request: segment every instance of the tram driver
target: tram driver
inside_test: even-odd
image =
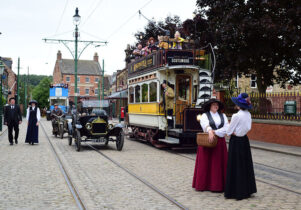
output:
[[[168,124],[168,129],[172,129],[174,124],[173,115],[173,109],[174,103],[173,103],[175,95],[173,90],[170,86],[169,81],[168,83],[165,79],[161,85],[163,90],[163,94],[161,99],[160,101],[160,105],[163,104],[164,110],[167,116],[166,116]]]

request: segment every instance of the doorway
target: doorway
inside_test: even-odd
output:
[[[192,94],[191,87],[192,83],[191,76],[186,74],[178,75],[176,77],[176,105],[175,109],[176,123],[176,127],[182,127],[183,123],[183,112],[185,108],[191,105],[191,100]]]

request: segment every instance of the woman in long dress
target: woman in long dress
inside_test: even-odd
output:
[[[235,114],[233,114],[229,127],[227,131],[227,135],[231,137],[229,143],[229,147],[228,160],[226,182],[225,195],[224,193],[225,198],[233,198],[239,200],[249,198],[252,194],[257,192],[252,158],[250,146],[249,141],[247,134],[251,127],[252,121],[250,112],[247,110],[252,108],[252,106],[247,93],[243,93],[236,97],[232,97],[232,101],[236,104],[236,107],[239,111]]]
[[[38,138],[38,129],[40,118],[40,110],[37,106],[37,101],[33,100],[28,103],[31,105],[27,110],[27,113],[26,118],[28,122],[28,126],[27,131],[25,143],[28,143],[34,145],[34,143],[39,143]]]
[[[213,142],[214,135],[217,135],[218,139],[217,145],[213,148],[198,146],[198,147],[192,187],[199,191],[204,191],[223,192],[224,190],[226,178],[227,158],[227,149],[226,142],[224,137],[229,125],[228,120],[225,114],[221,113],[221,111],[223,108],[223,104],[219,101],[215,99],[211,99],[204,104],[204,108],[205,112],[201,117],[200,121],[203,131],[209,133],[209,141]]]

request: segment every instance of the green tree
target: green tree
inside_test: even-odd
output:
[[[301,6],[300,1],[294,0],[289,1],[281,0],[254,0],[250,1],[240,0],[235,1],[213,0],[197,0],[197,5],[200,10],[200,14],[204,14],[207,18],[209,26],[209,31],[214,32],[217,57],[216,79],[220,80],[241,74],[249,75],[254,73],[257,78],[257,85],[259,92],[264,93],[269,85],[273,85],[275,81],[283,86],[287,82],[294,84],[300,84],[301,78],[301,41],[300,37],[301,31]]]
[[[38,105],[40,108],[49,107],[49,101],[48,103],[49,96],[49,92],[51,81],[52,80],[48,77],[45,77],[45,78],[41,80],[39,84],[33,89],[33,99],[37,100],[38,104]]]

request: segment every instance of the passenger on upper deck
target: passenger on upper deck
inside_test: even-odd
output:
[[[149,45],[149,41],[147,41],[146,46],[142,49],[144,54],[142,55],[145,56],[146,56],[150,53],[148,49]]]
[[[153,37],[150,37],[149,39],[148,52],[151,53],[158,50],[158,48],[155,43],[155,41]]]
[[[134,57],[135,55],[135,59],[141,58],[144,54],[144,52],[142,48],[142,45],[143,44],[139,43],[138,42],[137,47],[133,52]]]
[[[158,43],[159,50],[160,49],[168,49],[169,48],[169,44],[165,41],[167,41],[169,37],[167,36],[158,36],[159,45]]]
[[[181,36],[179,32],[180,31],[176,31],[174,37],[175,41],[173,42],[172,49],[182,49],[182,41],[183,43],[185,39],[181,38],[180,36]]]

